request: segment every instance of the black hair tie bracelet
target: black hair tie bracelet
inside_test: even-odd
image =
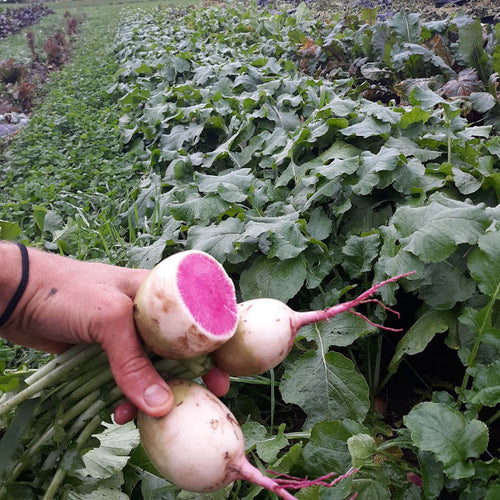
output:
[[[10,317],[18,304],[26,288],[28,282],[29,272],[29,262],[28,253],[27,249],[25,245],[21,243],[16,243],[19,248],[21,252],[22,262],[22,274],[20,283],[13,297],[12,297],[0,319],[0,328],[4,325]]]

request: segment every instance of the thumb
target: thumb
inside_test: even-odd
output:
[[[153,417],[165,416],[172,408],[174,404],[174,397],[166,381],[162,379],[153,366],[138,339],[135,330],[127,335],[119,336],[112,336],[110,340],[102,345],[107,354],[112,372],[117,384],[132,404],[145,413]]]

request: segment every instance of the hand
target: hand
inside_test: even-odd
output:
[[[107,354],[113,375],[116,382],[130,402],[115,410],[115,421],[123,423],[134,418],[136,407],[152,416],[164,416],[170,411],[174,403],[172,394],[168,385],[155,370],[143,347],[135,328],[133,317],[133,301],[139,285],[148,274],[149,270],[124,268],[100,263],[84,262],[29,248],[30,270],[27,288],[13,315],[0,330],[2,337],[17,344],[55,353],[61,353],[73,344],[88,343],[99,343]],[[19,250],[14,245],[2,245],[4,262],[16,261]],[[219,371],[210,383],[221,396],[221,387],[227,385],[228,376]]]

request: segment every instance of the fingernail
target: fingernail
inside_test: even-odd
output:
[[[146,403],[150,406],[154,407],[158,407],[163,405],[167,402],[169,398],[169,394],[165,388],[158,384],[153,384],[145,389],[144,394],[144,399]]]

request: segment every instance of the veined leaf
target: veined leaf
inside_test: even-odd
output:
[[[500,291],[500,231],[492,231],[481,236],[478,240],[478,247],[471,254],[468,260],[468,267],[472,276],[477,283],[481,291],[492,298],[498,298]]]
[[[415,207],[403,206],[395,212],[392,221],[398,232],[402,248],[416,255],[424,262],[438,262],[443,260],[453,253],[457,245],[463,243],[475,244],[489,223],[483,206],[469,204],[465,202],[450,199],[440,194],[430,197],[431,202],[423,207]]]
[[[307,238],[302,234],[298,220],[298,212],[276,217],[255,217],[247,222],[245,230],[241,237],[242,244],[247,240],[254,241],[262,237],[268,239],[271,243],[268,253],[270,258],[276,257],[282,260],[291,259],[300,255],[307,245]]]
[[[363,421],[369,409],[369,392],[368,385],[363,376],[359,374],[351,360],[336,352],[324,352],[320,349],[314,351],[309,351],[295,361],[293,365],[287,367],[280,384],[280,390],[285,402],[296,404],[307,413],[306,428],[322,420],[337,420],[350,419],[359,422]]]
[[[140,440],[138,431],[134,423],[130,423],[122,425],[114,424],[109,424],[105,422],[102,424],[107,428],[101,433],[94,435],[100,442],[100,446],[91,450],[84,454],[82,458],[86,468],[84,472],[94,478],[105,479],[110,477],[117,472],[122,470],[124,466],[128,461],[130,451],[138,445]]]
[[[477,69],[481,80],[486,83],[491,72],[491,62],[489,57],[483,47],[483,32],[480,20],[476,19],[460,27],[459,31],[458,50],[458,54],[460,58],[465,64]]]
[[[345,257],[342,262],[342,266],[348,273],[351,278],[355,278],[368,271],[372,268],[373,262],[378,255],[378,249],[380,242],[380,235],[377,233],[364,236],[349,235],[342,249],[342,252]]]
[[[346,419],[341,421],[324,421],[317,423],[312,427],[311,434],[311,438],[304,448],[304,458],[306,462],[307,469],[316,474],[326,474],[331,472],[344,473],[351,467],[351,456],[347,444],[348,439],[353,436],[368,431],[362,424],[352,420]]]
[[[417,13],[405,14],[402,10],[393,16],[388,22],[388,24],[401,40],[408,43],[414,43],[419,44],[421,41],[421,34],[420,15]]]
[[[360,121],[352,125],[346,127],[340,130],[343,135],[348,136],[353,135],[366,138],[375,136],[379,136],[390,133],[391,129],[390,123],[379,120],[369,115],[366,116]]]
[[[226,261],[228,255],[234,253],[236,243],[241,240],[241,235],[244,231],[245,225],[239,218],[230,217],[218,223],[214,223],[207,226],[197,225],[191,226],[188,231],[187,247],[191,249],[195,249],[207,252],[222,263]]]
[[[203,193],[218,193],[223,200],[232,203],[240,203],[246,200],[253,177],[249,168],[244,168],[217,175],[211,175],[199,173],[196,176],[199,191]]]
[[[473,377],[473,385],[471,390],[467,390],[464,395],[465,401],[474,404],[479,404],[485,406],[494,407],[500,403],[500,360],[497,360],[488,365],[482,365],[471,367],[467,370]]]
[[[431,309],[417,319],[417,320],[405,334],[398,343],[394,354],[388,367],[388,373],[395,374],[405,355],[413,355],[422,352],[432,340],[436,333],[441,333],[447,331],[454,320],[454,315],[450,312],[442,311],[435,309]]]
[[[485,423],[475,419],[467,420],[463,414],[443,403],[426,402],[416,405],[404,419],[405,425],[410,429],[413,442],[420,450],[433,452],[438,460],[443,463],[445,474],[452,479],[472,477],[475,473],[473,464],[467,459],[480,456],[486,450],[488,443],[488,429]]]
[[[217,194],[202,196],[192,193],[186,201],[177,203],[171,202],[169,209],[172,216],[176,219],[184,222],[191,226],[191,225],[208,222],[222,214],[230,207],[230,203],[224,200]]]
[[[275,298],[286,303],[297,294],[303,285],[306,278],[306,268],[303,259],[299,257],[294,259],[284,260],[269,259],[264,256],[259,256],[254,261],[250,267],[242,272],[239,283],[243,300],[247,300],[252,298],[265,297]]]

